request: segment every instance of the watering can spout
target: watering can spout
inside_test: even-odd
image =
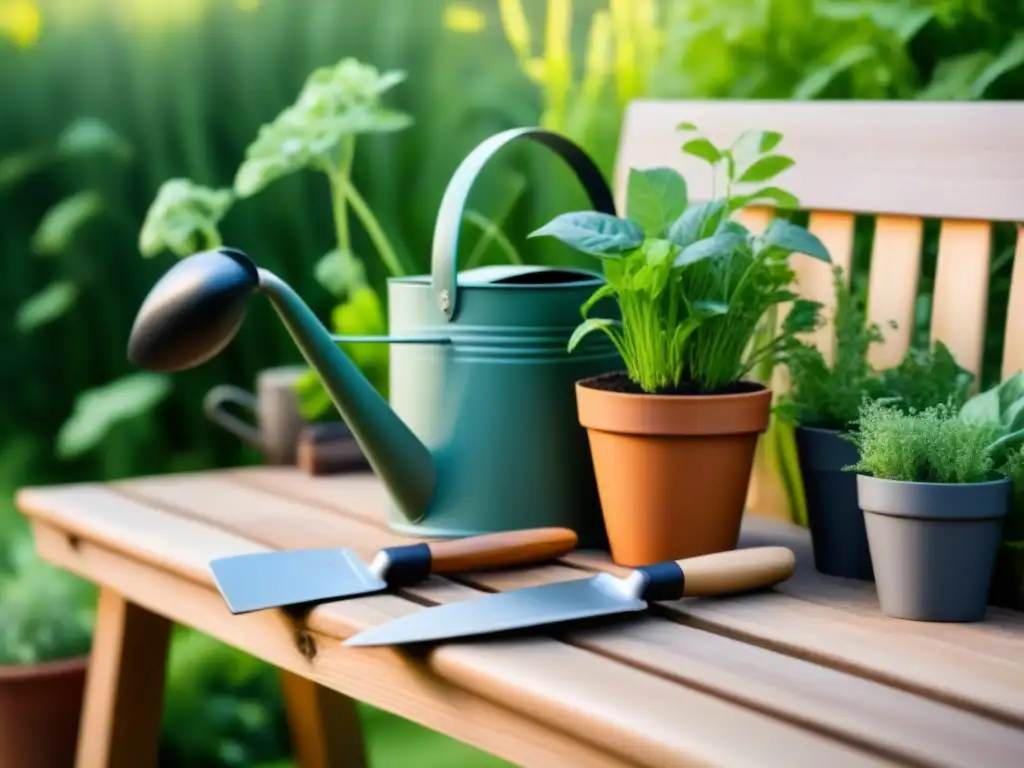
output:
[[[258,267],[240,250],[223,248],[199,253],[180,261],[161,278],[143,302],[132,329],[128,347],[129,360],[140,367],[167,372],[195,367],[215,356],[229,343],[243,322],[246,299],[256,290],[266,294],[308,363],[314,368],[377,475],[383,480],[395,504],[412,523],[425,516],[433,499],[436,482],[436,466],[430,452],[338,346],[313,312],[288,284],[269,271]]]

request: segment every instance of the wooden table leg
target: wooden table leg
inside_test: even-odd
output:
[[[299,768],[366,768],[367,764],[361,727],[354,700],[289,671],[279,670],[294,754]]]
[[[102,587],[99,597],[90,666],[88,671],[76,762],[77,768],[144,768],[156,766],[161,732],[164,681],[171,624],[167,619],[128,602],[114,591]]]

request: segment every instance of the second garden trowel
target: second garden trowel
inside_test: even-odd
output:
[[[592,577],[497,593],[470,600],[430,607],[366,630],[345,641],[348,646],[398,645],[481,635],[646,610],[649,601],[673,601],[683,597],[727,595],[769,587],[790,577],[795,570],[795,556],[789,548],[771,546],[728,551],[640,567],[621,579],[606,573]]]
[[[436,542],[412,544],[381,549],[368,567],[352,550],[335,548],[289,550],[233,556],[211,561],[210,566],[217,586],[232,613],[237,614],[290,605],[360,596],[415,584],[434,574],[454,573],[535,563],[558,557],[572,551],[578,542],[574,531],[564,528],[535,528]]]

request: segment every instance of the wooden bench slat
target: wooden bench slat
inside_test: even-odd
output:
[[[623,760],[654,766],[694,761],[718,764],[797,765],[870,765],[891,763],[787,723],[548,638],[445,645],[431,652],[423,664],[394,649],[349,649],[320,637],[311,661],[297,653],[296,632],[302,628],[279,610],[232,617],[215,591],[174,577],[171,559],[181,557],[180,569],[194,573],[196,540],[204,537],[209,527],[183,518],[178,526],[165,525],[166,512],[135,502],[110,489],[95,487],[88,503],[75,501],[81,491],[37,490],[20,494],[22,508],[35,517],[40,551],[54,563],[111,586],[137,604],[170,614],[169,618],[195,627],[284,668],[313,675],[319,682],[514,760],[533,750],[528,764],[552,765],[551,756],[537,758],[537,744],[545,744],[544,734],[517,721],[514,733],[507,722],[480,723],[480,712],[488,711],[477,696],[492,697],[540,722],[551,723]],[[365,627],[420,608],[406,600],[387,594],[322,605],[308,615],[306,625],[314,632],[341,639]],[[83,539],[74,543],[56,526],[117,531],[118,552]],[[434,603],[476,594],[473,590],[443,582],[409,591]],[[259,547],[242,538],[222,533],[223,556]],[[155,566],[145,561],[154,528],[164,532],[163,552]],[[478,695],[470,699],[444,681],[452,681]],[[622,707],[623,691],[629,692],[630,707]],[[583,764],[610,765],[608,759]],[[144,555],[140,560],[125,555],[131,552]],[[737,731],[745,735],[739,742],[732,737]]]
[[[923,221],[915,217],[878,216],[872,250],[872,267],[869,274],[867,316],[869,322],[879,323],[885,341],[869,348],[868,361],[879,370],[898,365],[910,347],[915,323],[915,307],[920,271],[923,231]],[[890,325],[894,320],[896,327]]]
[[[1002,378],[1007,379],[1019,371],[1024,370],[1024,225],[1018,225],[1016,245],[1007,310],[1002,368]]]
[[[712,194],[711,176],[706,162],[680,153],[686,135],[675,128],[682,121],[694,122],[716,145],[729,144],[747,129],[776,130],[785,136],[777,151],[794,158],[796,165],[777,177],[778,185],[794,193],[807,210],[1007,221],[1024,221],[1024,137],[1024,102],[779,101],[775,100],[638,100],[629,103],[623,119],[614,177],[618,200],[624,195],[629,168],[672,167],[685,174],[692,200],[708,200]]]
[[[808,335],[808,339],[819,349],[827,362],[833,362],[835,355],[835,338],[832,320],[836,303],[832,270],[836,265],[842,268],[845,280],[849,281],[853,250],[855,219],[850,213],[811,212],[807,228],[823,242],[832,259],[832,265],[802,254],[796,254],[790,259],[797,276],[795,291],[803,298],[821,302],[824,306],[821,314],[825,321],[822,326]]]
[[[684,601],[678,605],[662,604],[660,609],[714,631],[735,634],[803,658],[827,663],[837,669],[855,670],[894,685],[981,709],[1016,722],[1024,723],[1024,666],[972,649],[968,644],[956,645],[940,640],[941,630],[924,624],[911,635],[891,631],[893,620],[861,610],[849,610],[781,594],[771,594],[717,601]],[[263,470],[234,471],[232,475],[271,492],[329,506],[341,512],[356,500],[346,489],[346,477],[307,478],[292,470]],[[583,555],[565,558],[570,561],[615,572],[623,570],[604,562],[599,564]],[[375,495],[370,485],[362,485],[361,503],[373,503]],[[1013,644],[1024,653],[1024,635]],[[383,506],[374,512],[383,526]],[[370,507],[363,507],[360,514],[365,514]]]
[[[980,375],[984,343],[990,274],[991,224],[980,221],[955,221],[945,220],[941,226],[932,310],[930,339],[944,342],[961,366],[973,372],[976,376]]]

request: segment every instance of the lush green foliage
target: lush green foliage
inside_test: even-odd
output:
[[[906,412],[923,410],[932,405],[945,404],[958,408],[964,404],[974,376],[958,364],[948,348],[940,341],[930,349],[911,348],[897,366],[877,372],[868,361],[870,346],[883,341],[883,333],[878,323],[867,323],[863,297],[857,296],[845,280],[841,267],[833,269],[833,282],[836,300],[833,318],[835,345],[832,364],[827,363],[819,348],[808,342],[795,343],[785,361],[790,375],[790,389],[776,410],[786,419],[796,424],[841,430],[850,429],[857,420],[864,398],[883,399]]]
[[[562,213],[531,236],[553,236],[579,251],[600,258],[606,281],[582,307],[583,320],[568,343],[571,351],[592,331],[606,332],[621,353],[631,380],[647,393],[672,391],[684,386],[712,392],[737,381],[765,359],[783,360],[795,342],[795,334],[814,327],[818,303],[797,299],[788,288],[794,277],[787,258],[796,251],[830,262],[825,246],[806,230],[778,217],[763,235],[754,235],[730,216],[751,202],[770,200],[783,205],[796,204],[793,197],[779,188],[762,184],[792,165],[791,158],[772,152],[783,136],[771,131],[746,131],[729,148],[719,148],[703,137],[690,138],[683,145],[683,151],[708,161],[714,170],[724,170],[725,196],[690,205],[686,181],[676,170],[666,167],[629,171],[626,217],[594,212]],[[796,298],[779,334],[747,354],[758,324],[769,309]],[[617,301],[621,319],[587,316],[591,309],[606,297]],[[688,133],[696,132],[694,124],[682,123],[678,129]],[[739,194],[737,189],[748,183],[759,187]]]
[[[35,554],[30,539],[22,538],[13,553],[13,568],[0,579],[0,665],[31,664],[77,657],[89,653],[92,640],[94,586],[43,561]]]
[[[877,401],[869,401],[861,410],[856,431],[848,437],[859,449],[861,459],[847,470],[885,479],[914,482],[951,483],[973,483],[993,479],[998,475],[993,446],[999,435],[998,427],[988,423],[973,423],[960,419],[957,409],[944,404],[932,406],[920,411],[905,412],[900,408]]]

